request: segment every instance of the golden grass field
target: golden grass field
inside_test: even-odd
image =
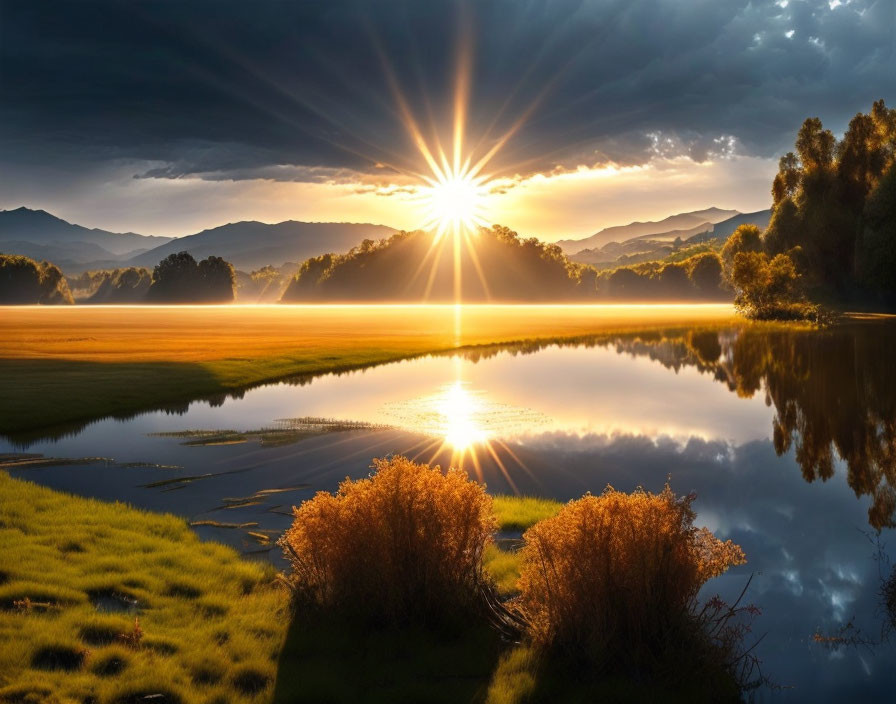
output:
[[[448,305],[168,306],[0,307],[0,433],[24,433],[108,415],[124,415],[168,404],[176,404],[290,376],[350,369],[416,355],[478,345],[594,335],[642,329],[730,324],[738,319],[728,304],[663,305]]]
[[[398,353],[545,337],[563,337],[642,327],[730,322],[736,318],[732,307],[726,304],[694,305],[468,305],[460,307],[460,332],[455,335],[456,307],[451,305],[167,306],[0,307],[0,359],[46,358],[111,362],[134,361],[173,361],[200,362],[288,355],[318,356],[359,347],[374,347]]]

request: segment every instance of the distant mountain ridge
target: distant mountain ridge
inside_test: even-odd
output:
[[[383,225],[347,223],[315,223],[290,220],[274,224],[251,221],[236,222],[205,230],[196,234],[178,238],[130,259],[128,265],[152,267],[169,254],[187,250],[196,260],[217,255],[232,263],[237,269],[252,270],[268,265],[279,266],[287,262],[300,262],[319,254],[344,252],[359,244],[365,239],[379,240],[394,234],[397,230]]]
[[[140,235],[135,233],[115,233],[70,223],[45,211],[21,207],[16,209],[0,211],[0,252],[25,255],[34,259],[52,261],[68,274],[76,274],[93,269],[108,269],[132,266],[152,268],[170,254],[186,250],[199,260],[213,255],[223,257],[237,268],[251,271],[267,265],[279,266],[287,262],[298,262],[327,252],[344,252],[359,244],[365,239],[379,240],[397,232],[392,228],[380,225],[344,223],[315,223],[288,221],[273,224],[251,221],[231,223],[179,238]]]
[[[0,247],[9,242],[26,242],[45,246],[56,245],[70,246],[74,243],[86,243],[100,247],[113,258],[133,254],[136,250],[151,249],[171,241],[172,237],[149,236],[131,232],[117,233],[96,228],[90,229],[59,218],[43,210],[34,210],[24,207],[0,211]]]
[[[688,230],[707,223],[712,224],[718,223],[740,214],[738,210],[726,210],[713,207],[707,209],[671,215],[659,221],[637,222],[606,228],[586,238],[561,240],[556,242],[566,253],[573,254],[585,249],[599,248],[613,241],[621,243],[634,238],[665,233],[675,230]]]
[[[280,267],[286,263],[297,264],[321,254],[346,252],[366,239],[381,240],[397,232],[394,228],[376,224],[299,222],[291,220],[272,224],[255,221],[231,223],[179,238],[148,236],[135,233],[116,233],[70,223],[45,211],[22,208],[0,211],[0,251],[53,262],[69,275],[89,270],[129,267],[153,267],[170,254],[187,250],[196,260],[219,255],[238,268],[248,272],[267,266]],[[770,218],[770,210],[748,213],[712,208],[673,215],[656,222],[638,222],[608,228],[581,240],[562,240],[558,243],[573,261],[601,266],[609,265],[621,258],[664,258],[677,238],[690,244],[725,238],[739,225],[749,221],[765,230]]]
[[[763,210],[750,213],[739,213],[729,218],[714,224],[707,221],[686,230],[674,230],[630,238],[622,242],[612,241],[600,247],[587,248],[568,255],[572,261],[604,268],[646,261],[663,259],[681,246],[686,247],[714,240],[725,241],[741,224],[754,224],[762,230],[767,229],[771,215],[771,210]]]

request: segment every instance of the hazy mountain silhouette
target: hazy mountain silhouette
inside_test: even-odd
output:
[[[705,223],[715,224],[741,214],[736,210],[725,210],[713,207],[707,209],[672,215],[659,221],[635,222],[625,225],[606,228],[588,237],[581,239],[561,240],[555,243],[568,253],[575,253],[585,249],[599,248],[610,242],[624,242],[633,238],[651,235],[657,236],[676,230],[686,230],[701,226]]]
[[[83,247],[84,253],[76,258],[85,261],[102,258],[115,260],[123,256],[134,256],[137,252],[156,247],[170,241],[170,237],[147,236],[134,233],[116,233],[94,228],[90,229],[79,225],[70,223],[45,211],[21,207],[16,209],[0,211],[0,248],[11,253],[21,253],[12,249],[13,243],[38,245],[50,248],[59,248],[70,253],[67,258],[73,258],[72,253]]]
[[[738,227],[743,224],[753,224],[763,231],[768,227],[771,215],[771,209],[767,209],[750,213],[741,213],[721,222],[717,222],[712,228],[711,232],[706,235],[705,239],[719,239],[723,241],[727,239],[734,231]]]
[[[220,256],[239,269],[252,270],[268,265],[277,266],[290,261],[302,261],[310,257],[326,253],[347,251],[367,239],[378,240],[389,236],[396,231],[383,225],[343,223],[316,223],[293,221],[270,224],[254,221],[243,221],[205,230],[193,235],[182,237],[132,258],[128,261],[128,265],[152,267],[170,254],[186,251],[198,260],[211,256]]]
[[[680,229],[634,237],[622,242],[614,240],[600,247],[588,248],[576,252],[569,256],[572,261],[606,267],[610,265],[627,264],[654,259],[663,259],[675,250],[674,241],[680,239],[680,245],[685,247],[712,240],[725,241],[737,227],[743,224],[753,224],[764,230],[769,224],[771,210],[763,210],[752,213],[739,213],[727,219],[713,224],[707,221],[688,229]]]
[[[88,228],[68,222],[45,211],[22,207],[12,210],[0,211],[0,252],[24,255],[35,259],[52,261],[70,275],[88,270],[109,269],[131,266],[152,268],[170,254],[186,251],[198,259],[219,255],[239,268],[253,270],[268,265],[278,266],[289,261],[303,261],[309,257],[329,252],[346,251],[366,239],[379,239],[390,236],[397,230],[382,225],[342,223],[310,223],[289,221],[273,224],[251,221],[232,223],[179,238],[140,235],[136,233],[117,233]]]

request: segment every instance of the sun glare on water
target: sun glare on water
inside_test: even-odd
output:
[[[549,423],[546,417],[531,409],[500,403],[492,399],[483,391],[475,389],[458,377],[432,394],[389,404],[384,407],[384,419],[391,425],[427,435],[432,439],[415,458],[431,463],[445,452],[451,454],[450,466],[464,467],[469,463],[477,477],[481,478],[481,461],[485,458],[492,458],[513,487],[513,481],[497,450],[522,465],[506,443],[507,439],[524,435],[532,431],[545,428]]]
[[[446,442],[457,451],[469,450],[475,444],[484,442],[489,435],[482,425],[482,416],[485,410],[480,400],[458,381],[446,388],[441,395],[440,409],[443,421],[443,427],[442,434]]]

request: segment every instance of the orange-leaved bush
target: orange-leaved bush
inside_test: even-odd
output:
[[[367,479],[342,481],[335,495],[323,492],[294,509],[294,523],[279,542],[292,566],[291,584],[298,596],[313,604],[338,610],[342,615],[388,624],[428,621],[444,622],[466,617],[473,612],[487,578],[483,566],[483,553],[496,528],[491,499],[481,485],[469,479],[463,470],[451,469],[444,473],[439,468],[415,463],[403,456],[373,460],[374,473]]]
[[[694,648],[695,624],[700,624],[694,610],[698,590],[707,580],[724,572],[728,567],[746,562],[739,546],[717,539],[709,530],[694,527],[693,496],[677,498],[668,486],[658,495],[640,489],[629,495],[609,488],[600,496],[587,495],[565,505],[556,516],[539,522],[524,533],[519,606],[529,623],[530,635],[537,644],[612,667],[643,672],[665,659],[670,647],[686,650]]]

